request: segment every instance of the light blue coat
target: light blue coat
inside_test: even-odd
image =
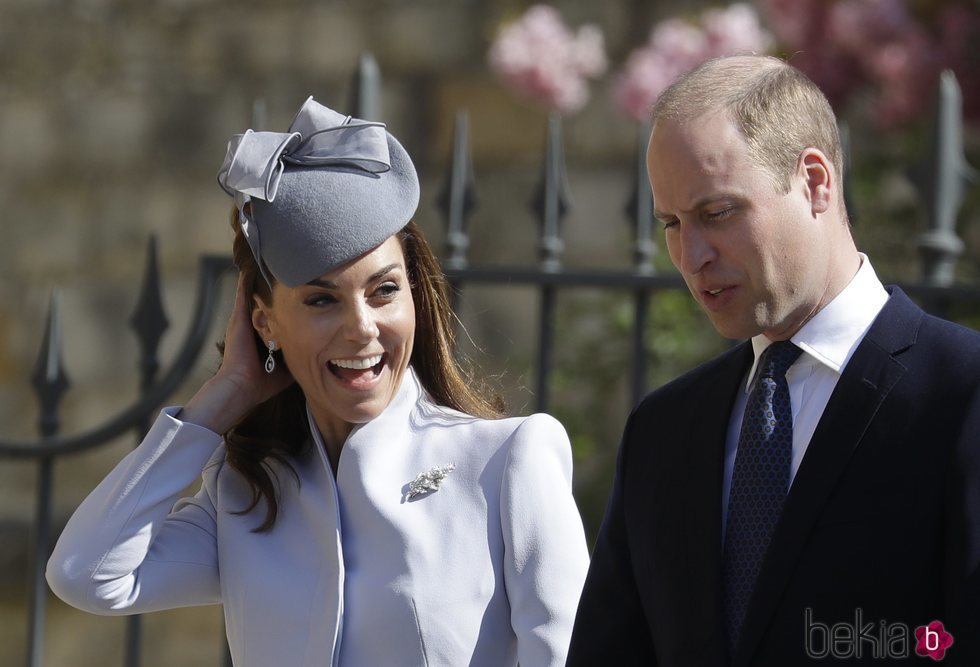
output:
[[[433,404],[410,371],[391,404],[379,417],[354,429],[343,449],[335,479],[318,441],[308,456],[292,462],[299,479],[277,465],[281,489],[280,515],[271,533],[252,533],[263,517],[264,505],[244,516],[232,513],[246,507],[252,494],[239,474],[224,464],[225,452],[220,435],[174,418],[177,409],[164,410],[141,445],[127,456],[78,508],[66,527],[48,564],[47,577],[53,592],[73,606],[98,614],[130,614],[183,606],[223,603],[230,650],[238,667],[343,667],[464,665],[537,667],[563,665],[577,603],[589,562],[581,521],[571,493],[571,452],[565,429],[548,415],[496,420],[479,420]],[[455,466],[437,490],[409,498],[409,486],[419,473],[450,464]],[[194,497],[179,496],[203,470],[203,485]]]

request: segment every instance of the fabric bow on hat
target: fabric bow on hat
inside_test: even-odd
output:
[[[229,142],[225,158],[217,175],[220,186],[241,205],[249,198],[256,198],[271,202],[275,199],[286,162],[298,165],[350,165],[374,174],[386,173],[391,167],[384,123],[365,121],[342,115],[315,102],[311,96],[305,102],[286,133],[248,130],[242,134],[234,135]]]

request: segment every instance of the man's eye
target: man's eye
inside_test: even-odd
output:
[[[679,221],[675,219],[669,220],[661,220],[664,230],[667,230],[677,226],[679,223]]]
[[[723,219],[729,216],[735,209],[728,207],[723,209],[712,211],[708,211],[705,213],[705,217],[710,220],[716,220]]]

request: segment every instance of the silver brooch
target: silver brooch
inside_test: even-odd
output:
[[[442,482],[456,467],[453,463],[441,466],[435,466],[425,472],[418,474],[416,478],[408,485],[407,499],[410,500],[418,496],[437,491],[439,489]]]

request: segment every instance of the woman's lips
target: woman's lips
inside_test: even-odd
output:
[[[369,389],[376,383],[384,368],[386,355],[382,354],[369,357],[330,360],[327,365],[330,371],[341,383],[354,389]]]

